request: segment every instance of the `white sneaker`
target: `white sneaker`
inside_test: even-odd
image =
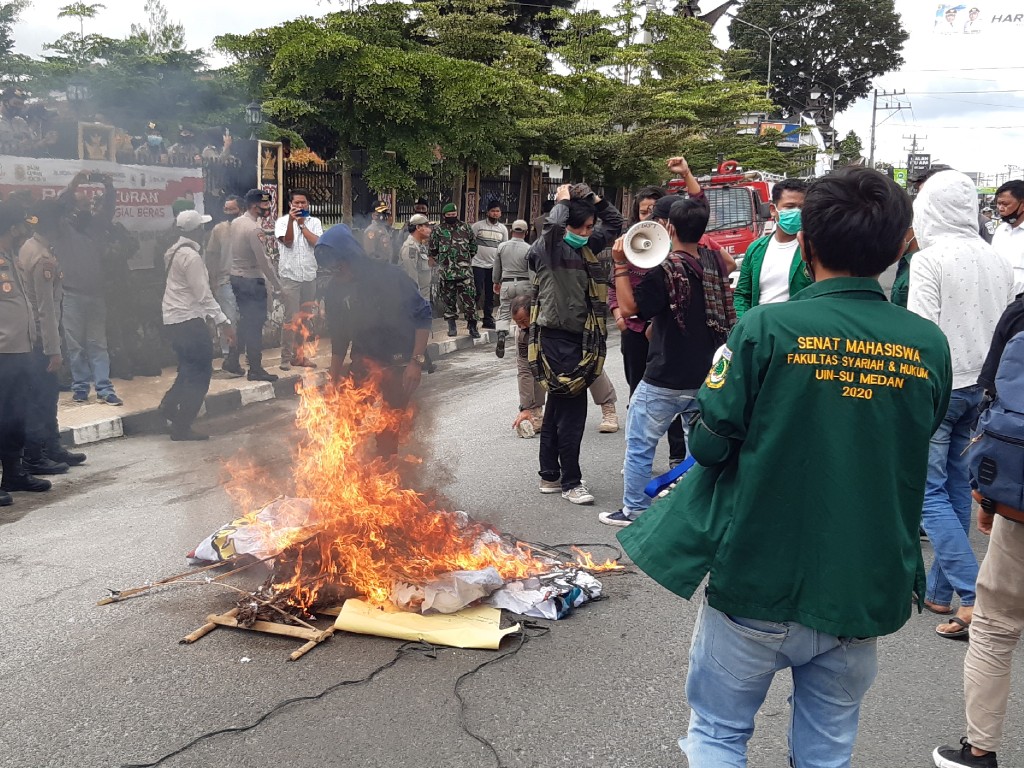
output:
[[[542,494],[547,494],[562,493],[561,482],[557,480],[549,481],[541,479],[540,487],[539,489]]]
[[[589,491],[586,486],[581,484],[568,491],[562,492],[562,498],[570,501],[571,503],[580,505],[585,504],[592,504],[595,500],[593,495]]]

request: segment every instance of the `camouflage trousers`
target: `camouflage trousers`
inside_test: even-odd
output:
[[[440,297],[445,310],[444,319],[456,319],[461,312],[467,320],[476,319],[476,293],[473,279],[469,277],[461,280],[447,280],[443,279],[439,280]]]

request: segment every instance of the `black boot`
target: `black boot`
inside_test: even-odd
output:
[[[469,336],[474,339],[478,339],[482,337],[481,336],[477,327],[477,320],[474,318],[467,321]]]
[[[495,349],[495,353],[498,358],[504,358],[506,338],[509,332],[505,331],[498,331],[497,336],[497,340]]]
[[[448,328],[447,335],[450,337],[455,337],[457,334],[456,320],[453,318],[448,320]]]
[[[0,507],[6,506],[10,506],[13,502],[13,497],[8,493],[4,491],[0,491]]]
[[[492,329],[492,330],[496,328],[495,320],[491,317],[485,316],[482,323],[482,327],[485,329]]]
[[[57,438],[48,441],[44,451],[44,455],[53,461],[66,464],[70,467],[80,465],[86,461],[86,454],[78,452],[73,452],[66,449]]]
[[[67,473],[69,469],[69,465],[65,463],[55,461],[41,454],[38,458],[30,459],[27,458],[23,460],[22,465],[24,471],[32,475],[54,475]]]
[[[221,367],[221,370],[226,372],[235,376],[243,376],[245,372],[240,365],[238,349],[231,348],[225,357]]]
[[[262,366],[262,356],[252,355],[247,356],[249,367],[249,371],[247,377],[248,381],[258,381],[273,382],[277,381],[279,377],[266,371]]]
[[[3,477],[0,483],[0,491],[13,492],[21,491],[40,492],[51,490],[51,484],[48,480],[36,478],[28,474],[24,469],[20,453],[18,454],[8,454],[0,457],[3,469]]]

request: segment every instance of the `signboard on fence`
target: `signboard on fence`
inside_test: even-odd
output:
[[[193,201],[200,212],[204,211],[203,202],[204,182],[202,169],[128,165],[105,161],[34,158],[0,155],[0,198],[7,199],[12,192],[30,193],[33,199],[54,198],[67,188],[72,178],[82,169],[112,175],[116,194],[115,221],[134,232],[154,232],[169,229],[173,222],[172,204],[178,199],[185,198]],[[103,191],[101,184],[86,184],[81,187],[87,194],[94,195]]]

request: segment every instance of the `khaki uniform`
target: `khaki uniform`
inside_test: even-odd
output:
[[[61,301],[63,296],[61,276],[58,263],[47,240],[37,233],[23,245],[19,253],[18,264],[25,281],[25,292],[33,311],[37,344],[41,343],[43,353],[48,357],[61,354],[61,342],[59,330]]]
[[[26,399],[31,391],[31,352],[35,335],[32,313],[13,254],[0,250],[0,454],[5,482],[21,474],[21,456],[25,443]]]
[[[394,258],[391,232],[387,226],[381,222],[374,220],[363,233],[363,246],[365,251],[371,258],[393,264]]]
[[[35,340],[35,327],[32,310],[25,291],[22,277],[13,255],[0,250],[0,354],[23,354],[31,351]]]

